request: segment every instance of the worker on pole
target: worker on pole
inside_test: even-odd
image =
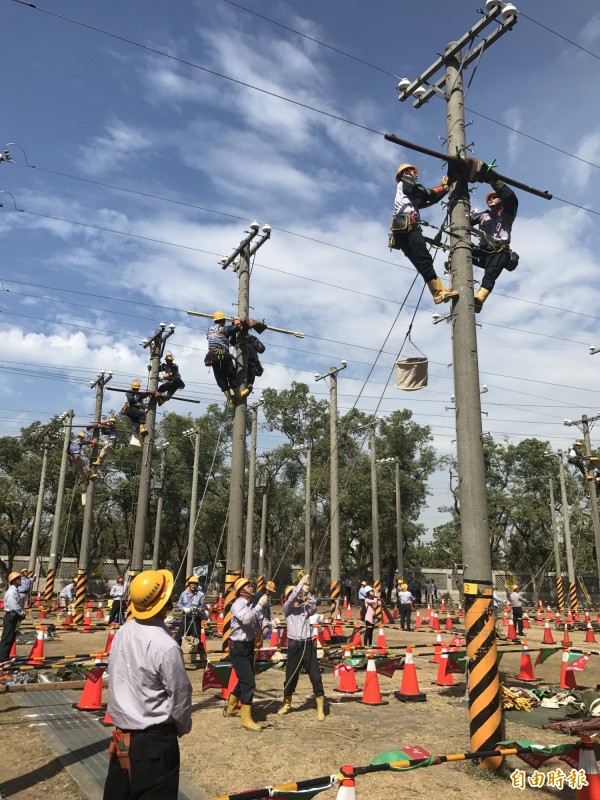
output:
[[[126,401],[121,412],[130,419],[133,428],[134,436],[147,436],[146,421],[146,412],[147,408],[144,400],[148,397],[148,393],[140,391],[141,386],[140,381],[136,379],[131,384],[131,391],[126,392]]]
[[[401,250],[417,270],[427,285],[436,304],[449,301],[458,296],[459,292],[448,290],[443,286],[434,269],[433,262],[421,230],[419,210],[439,202],[448,192],[448,178],[444,177],[441,184],[429,190],[417,181],[418,167],[406,163],[399,166],[396,173],[397,187],[394,208],[394,214],[390,229],[389,244],[391,249]]]
[[[221,391],[225,394],[228,404],[232,404],[234,394],[237,399],[241,399],[249,393],[247,389],[239,390],[235,361],[230,351],[230,346],[235,343],[236,337],[242,328],[240,323],[235,321],[233,325],[226,325],[226,318],[223,311],[216,311],[213,316],[213,324],[206,333],[208,344],[208,352],[205,358],[205,365],[212,367],[215,379]]]
[[[174,361],[174,357],[170,352],[165,357],[165,362],[161,364],[161,368],[163,381],[158,387],[156,395],[159,406],[166,402],[174,395],[177,390],[185,388],[185,384],[182,380],[178,365]]]
[[[92,440],[86,440],[86,435],[83,431],[78,433],[76,438],[69,443],[68,448],[68,455],[69,459],[81,476],[88,481],[97,478],[97,474],[93,472],[83,451],[83,447],[92,443]]]

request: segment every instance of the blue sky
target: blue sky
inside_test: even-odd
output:
[[[14,195],[18,214],[9,195],[0,195],[1,280],[0,321],[4,345],[0,391],[0,434],[14,434],[27,423],[74,407],[80,422],[89,421],[94,397],[87,384],[102,368],[114,371],[116,386],[145,375],[145,352],[138,344],[163,319],[178,326],[170,342],[187,384],[186,394],[207,403],[222,397],[203,364],[205,324],[185,316],[184,309],[230,311],[237,298],[236,277],[216,263],[239,243],[252,219],[273,226],[272,240],[259,251],[252,276],[252,314],[274,325],[306,332],[305,340],[264,334],[266,370],[260,385],[283,389],[293,380],[306,381],[320,398],[328,389],[312,377],[347,358],[338,386],[341,411],[353,406],[382,414],[411,407],[418,422],[431,425],[440,452],[453,453],[452,371],[449,326],[432,324],[433,303],[424,295],[412,329],[412,340],[431,359],[429,388],[413,395],[396,391],[389,376],[421,290],[419,280],[395,326],[394,320],[415,273],[403,256],[386,248],[397,163],[417,160],[424,184],[435,185],[442,174],[442,163],[406,152],[359,126],[389,132],[443,151],[446,109],[438,97],[419,110],[397,101],[396,76],[416,78],[448,43],[476,22],[478,3],[433,1],[418,3],[305,2],[301,4],[248,0],[244,10],[224,0],[170,3],[142,0],[73,3],[43,0],[39,6],[211,70],[358,123],[353,126],[9,0],[2,0],[0,26],[4,60],[0,144],[18,142],[35,168],[27,168],[18,146],[9,148],[17,164],[0,163],[0,189]],[[543,200],[522,194],[512,242],[522,257],[517,271],[502,276],[478,321],[481,382],[486,384],[484,429],[513,442],[534,435],[564,449],[573,438],[561,421],[600,410],[600,356],[590,357],[588,344],[600,344],[598,261],[600,118],[595,90],[600,74],[600,13],[592,0],[579,0],[565,17],[564,2],[524,0],[516,5],[526,16],[482,57],[466,95],[468,136],[478,157],[499,162],[499,170],[575,204]],[[447,502],[447,474],[433,479],[431,509],[422,516],[428,528],[440,521],[435,506]],[[255,15],[262,15],[352,55],[353,60]],[[172,200],[168,202],[98,185],[90,180]],[[555,150],[483,118],[480,114],[554,146]],[[258,446],[268,450],[278,439],[261,431]],[[473,206],[483,208],[484,186],[473,191]],[[424,218],[439,222],[441,211],[432,208]],[[560,38],[556,32],[591,51],[591,55]]]

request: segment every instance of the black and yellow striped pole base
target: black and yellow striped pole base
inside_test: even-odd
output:
[[[74,612],[73,624],[77,626],[82,624],[84,618],[87,595],[88,577],[88,571],[83,569],[79,569],[76,580]]]

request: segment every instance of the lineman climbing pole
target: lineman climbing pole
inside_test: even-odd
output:
[[[467,179],[460,177],[452,187],[452,200],[450,212],[452,244],[451,260],[452,288],[461,292],[452,312],[452,327],[460,512],[464,569],[465,620],[469,671],[469,709],[471,746],[473,750],[490,749],[502,738],[502,715],[496,653],[496,639],[492,601],[492,570],[483,451],[478,361],[473,295],[472,247],[469,235],[469,195]],[[445,97],[449,161],[466,156],[466,147],[462,74],[465,67],[480,56],[491,44],[513,27],[517,20],[515,7],[509,3],[501,10],[499,0],[486,0],[487,13],[457,41],[448,44],[443,54],[412,83],[407,78],[400,81],[400,101],[416,96],[415,108],[437,93]],[[463,56],[462,47],[470,46],[483,29],[495,21],[501,23],[492,33]],[[494,758],[480,762],[486,769],[496,770],[503,759]],[[435,85],[424,86],[442,68],[444,73]],[[401,143],[396,137],[388,136],[388,140]]]
[[[44,592],[44,604],[49,611],[53,604],[54,587],[58,558],[58,548],[64,491],[68,459],[68,449],[70,441],[73,416],[73,411],[69,410],[57,419],[63,422],[64,430],[64,438],[54,514],[50,546],[49,560]]]
[[[347,366],[347,362],[342,360],[340,367],[331,367],[326,375],[314,374],[317,382],[326,378],[330,377],[330,567],[331,571],[330,596],[331,601],[330,610],[332,620],[334,620],[339,606],[341,595],[339,507],[339,464],[338,441],[337,374]]]
[[[600,581],[600,522],[596,484],[595,477],[595,471],[592,470],[593,464],[597,463],[597,459],[592,458],[590,435],[590,429],[596,421],[600,420],[600,414],[593,417],[582,415],[581,419],[576,421],[564,420],[564,426],[576,426],[581,430],[584,436],[585,450],[584,457],[588,463],[587,470],[594,475],[594,479],[587,480],[590,499],[591,512],[594,534],[598,576]]]
[[[559,475],[561,490],[562,516],[563,522],[563,531],[567,569],[569,584],[569,606],[572,610],[576,610],[578,606],[577,589],[575,578],[571,538],[569,510],[567,496],[565,474],[562,452],[558,450],[559,462]]]
[[[152,459],[156,418],[157,400],[155,396],[158,386],[161,360],[165,349],[166,342],[175,333],[175,325],[171,323],[168,330],[165,322],[161,322],[151,338],[145,339],[141,343],[144,349],[149,349],[150,357],[150,365],[148,391],[150,396],[146,414],[146,424],[147,434],[144,438],[139,478],[138,494],[131,562],[130,574],[131,578],[142,571],[147,528],[149,513],[149,503],[152,472]]]
[[[86,601],[89,572],[89,556],[93,514],[93,509],[95,490],[95,479],[87,482],[79,559],[75,590],[74,624],[79,626],[83,621]],[[90,462],[97,460],[104,388],[112,377],[112,373],[102,371],[95,381],[90,382],[90,388],[96,389],[94,418],[92,432],[93,445],[90,456]]]
[[[554,494],[553,480],[551,477],[549,480],[550,506],[552,527],[553,533],[554,549],[557,595],[558,607],[562,612],[565,608],[564,595],[564,590],[562,580],[562,573],[560,557],[560,551]]]

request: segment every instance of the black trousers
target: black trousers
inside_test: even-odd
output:
[[[411,611],[412,609],[410,604],[399,604],[399,611],[400,623],[402,630],[410,630]]]
[[[167,397],[172,397],[177,390],[185,388],[185,384],[180,378],[166,381],[159,386],[158,387],[158,392],[161,394],[166,394]]]
[[[420,227],[416,226],[412,230],[405,232],[395,232],[394,242],[398,246],[394,249],[400,249],[417,270],[426,283],[436,278],[437,276],[433,265],[433,261],[428,249]]]
[[[175,725],[153,727],[145,730],[132,732],[129,752],[131,765],[129,772],[122,769],[116,756],[111,757],[102,800],[177,800],[178,794],[180,763],[179,749]]]
[[[123,414],[129,418],[132,424],[133,428],[136,433],[139,433],[140,425],[145,423],[146,419],[146,411],[134,406],[129,408],[122,412]]]
[[[116,620],[120,623],[122,622],[122,617],[124,616],[125,606],[124,602],[119,598],[113,600],[109,617],[107,625],[109,625]]]
[[[365,621],[365,629],[363,639],[363,646],[372,646],[374,627],[374,623],[370,623]]]
[[[481,283],[482,287],[487,289],[491,292],[493,289],[496,281],[507,264],[510,264],[510,253],[507,251],[501,251],[497,252],[484,250],[480,248],[475,248],[474,255],[480,267],[484,268],[484,276]]]
[[[513,613],[513,620],[515,631],[518,635],[523,636],[524,631],[523,626],[523,611],[522,607],[513,607],[512,611]]]
[[[219,358],[215,357],[212,367],[215,379],[221,391],[233,390],[238,386],[236,368],[235,362],[231,354],[225,354]]]
[[[309,676],[315,696],[324,696],[324,692],[321,675],[317,658],[317,649],[312,639],[305,640],[288,640],[288,646],[284,695],[289,696],[293,695],[297,686],[301,666],[305,669]]]
[[[4,614],[2,634],[0,641],[0,662],[6,661],[9,659],[10,651],[16,638],[18,624],[21,619],[17,613],[13,611],[9,611]]]
[[[238,681],[231,693],[240,700],[243,705],[252,705],[254,693],[256,686],[254,667],[254,642],[230,642],[230,659]]]

